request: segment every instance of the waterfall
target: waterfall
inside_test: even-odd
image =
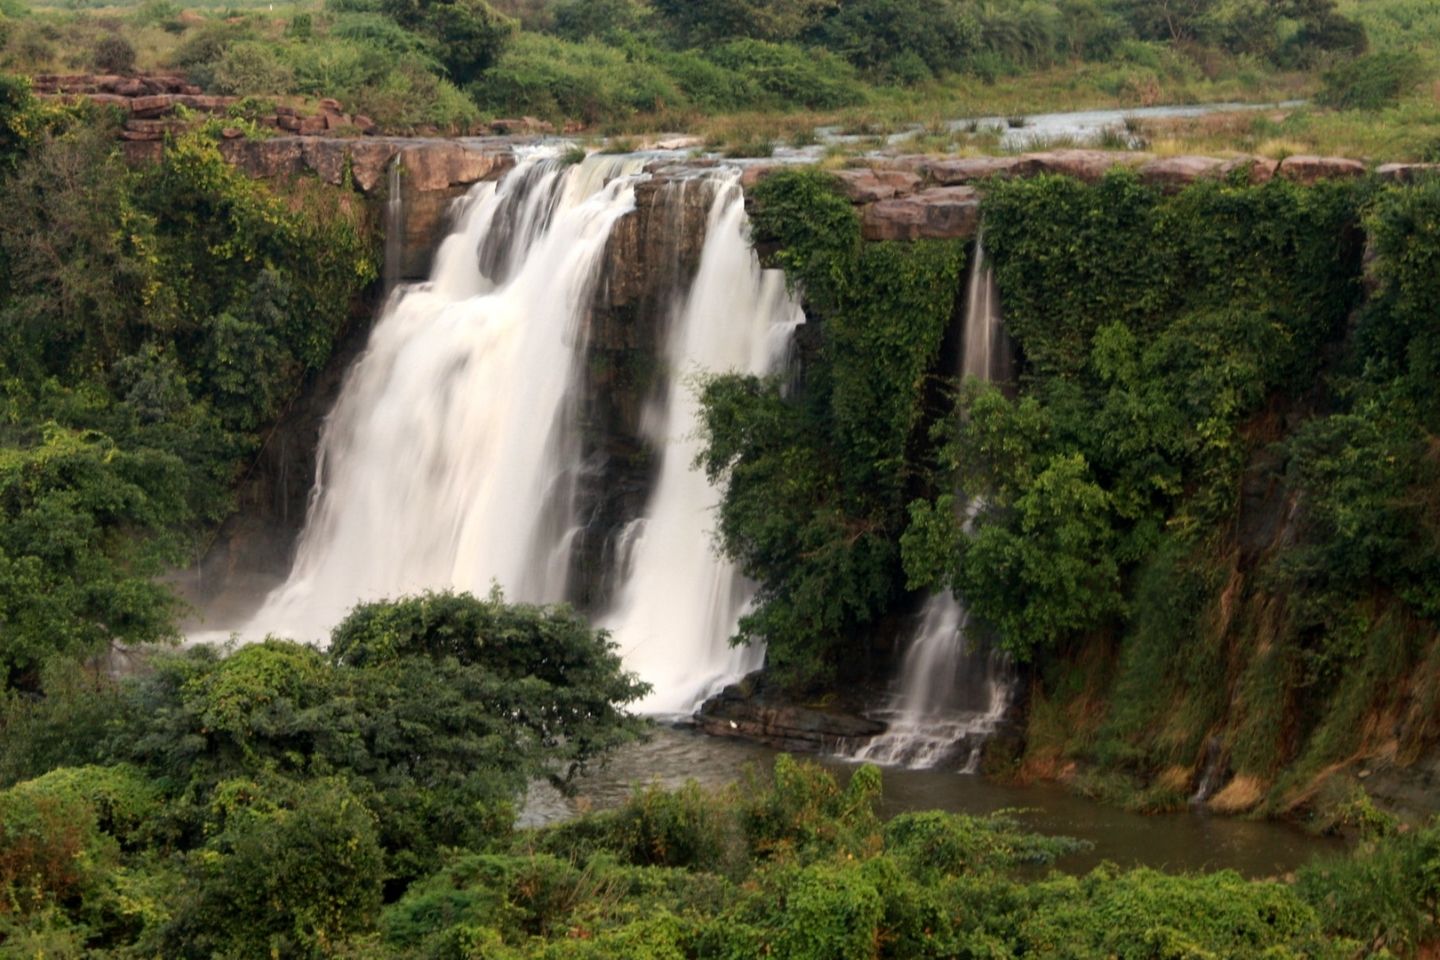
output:
[[[322,433],[310,506],[289,575],[238,633],[248,641],[272,634],[319,642],[359,602],[443,588],[485,593],[497,582],[511,599],[551,603],[568,597],[583,456],[579,424],[586,379],[587,323],[612,227],[636,208],[635,187],[647,177],[640,158],[593,156],[571,167],[538,152],[524,159],[498,183],[480,183],[455,207],[452,232],[439,247],[427,283],[401,287],[389,298],[364,352],[349,373]],[[709,210],[697,265],[646,264],[669,303],[659,392],[645,418],[646,432],[657,453],[656,476],[642,515],[625,526],[616,597],[599,620],[612,631],[627,666],[655,687],[640,709],[659,714],[689,713],[711,690],[756,666],[764,651],[728,645],[754,589],[718,554],[711,533],[719,497],[698,468],[696,373],[733,371],[761,374],[781,369],[794,327],[805,319],[778,271],[763,271],[751,247],[737,170],[666,184],[662,202],[684,208],[689,190],[705,188]]]
[[[1013,698],[1012,669],[1007,657],[974,638],[967,612],[949,590],[929,596],[921,611],[901,666],[898,690],[891,705],[880,713],[888,724],[885,732],[853,748],[851,755],[858,760],[919,769],[952,764],[967,773],[977,770],[982,746],[1003,719]],[[963,377],[990,381],[1008,376],[1009,362],[993,269],[985,260],[982,229],[977,235],[968,279],[960,366]],[[980,505],[976,500],[964,506],[965,527]]]
[[[323,429],[310,508],[290,575],[239,633],[249,639],[271,633],[319,641],[357,602],[444,587],[484,593],[497,582],[512,599],[542,602],[564,598],[578,446],[571,388],[585,348],[583,322],[604,248],[615,223],[634,208],[634,188],[644,164],[640,159],[596,156],[570,167],[545,156],[530,156],[497,184],[479,184],[464,202],[455,229],[438,250],[430,281],[392,297]]]
[[[402,190],[402,166],[399,152],[391,160],[387,173],[387,195],[383,220],[384,226],[384,251],[383,278],[384,290],[387,296],[395,289],[399,281],[402,264],[404,217]]]
[[[753,590],[719,554],[709,534],[720,496],[693,462],[700,451],[695,373],[735,371],[760,375],[778,370],[784,362],[792,332],[805,319],[797,303],[788,295],[782,273],[762,270],[747,238],[748,225],[737,173],[713,179],[714,192],[698,269],[687,296],[677,304],[669,329],[666,358],[670,373],[664,398],[648,418],[651,437],[660,453],[659,476],[643,518],[626,529],[626,568],[618,595],[602,624],[611,630],[627,666],[655,687],[638,709],[657,714],[689,714],[708,694],[759,665],[762,650],[730,647],[729,639]]]

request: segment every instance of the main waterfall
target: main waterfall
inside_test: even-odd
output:
[[[436,589],[485,592],[498,583],[510,599],[544,603],[568,599],[582,459],[578,412],[584,402],[587,321],[607,243],[620,219],[635,210],[637,185],[647,178],[642,158],[593,156],[570,167],[552,157],[533,155],[495,184],[481,184],[461,203],[454,231],[440,246],[429,282],[397,290],[385,308],[326,423],[320,444],[315,488],[290,574],[239,632],[245,640],[271,634],[321,641],[357,602]],[[629,666],[655,687],[641,708],[656,713],[689,712],[711,688],[758,664],[759,650],[732,650],[727,642],[751,593],[731,565],[717,557],[710,533],[717,496],[693,464],[697,449],[694,374],[707,371],[769,372],[784,358],[792,329],[804,318],[777,271],[762,271],[750,246],[738,174],[714,172],[663,189],[711,191],[706,237],[693,278],[676,276],[662,360],[664,387],[646,418],[659,466],[643,518],[633,518],[616,596],[603,616]]]

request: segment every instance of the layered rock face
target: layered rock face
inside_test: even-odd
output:
[[[669,324],[699,264],[714,187],[689,168],[658,165],[649,168],[650,178],[636,187],[636,209],[617,222],[609,239],[588,320],[588,339],[579,413],[583,440],[583,477],[578,495],[578,511],[583,526],[572,551],[572,599],[585,609],[600,609],[611,600],[617,581],[622,533],[627,523],[641,516],[655,477],[654,440],[646,435],[646,409],[661,398],[666,387],[663,357]]]
[[[430,139],[368,137],[363,139],[279,137],[265,140],[231,140],[220,143],[221,154],[250,176],[263,179],[281,179],[309,173],[332,185],[349,184],[368,197],[389,199],[391,165],[398,164],[400,195],[399,278],[403,280],[421,280],[427,276],[433,251],[443,237],[451,204],[477,182],[497,179],[515,164],[514,140],[504,138]]]

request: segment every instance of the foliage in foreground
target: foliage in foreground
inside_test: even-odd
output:
[[[1440,881],[1440,826],[1368,840],[1353,856],[1304,869],[1297,883],[1247,880],[1232,872],[1185,876],[1105,865],[1081,877],[1038,871],[1080,845],[1029,833],[1011,816],[974,817],[937,812],[905,813],[883,822],[876,814],[881,775],[874,767],[859,768],[843,788],[822,768],[781,756],[770,776],[708,794],[693,783],[679,790],[641,789],[622,807],[540,830],[509,833],[501,826],[444,855],[440,868],[409,883],[395,881],[363,781],[323,774],[224,783],[210,796],[204,841],[188,851],[171,824],[195,815],[191,796],[166,792],[131,765],[66,767],[0,791],[0,951],[60,958],[85,956],[467,958],[745,958],[770,955],[801,960],[861,960],[981,957],[1151,958],[1156,957],[1341,958],[1403,950],[1434,937]]]
[[[646,688],[624,673],[610,643],[567,608],[537,608],[462,595],[441,594],[360,606],[335,630],[329,652],[274,638],[230,652],[199,645],[182,653],[154,652],[140,676],[119,682],[99,678],[70,690],[55,685],[43,699],[12,697],[0,718],[0,885],[0,945],[25,942],[56,923],[78,942],[169,957],[331,956],[351,935],[371,930],[381,902],[439,866],[447,849],[488,850],[509,836],[513,802],[533,779],[547,777],[562,787],[609,750],[640,735],[641,723],[620,711]]]

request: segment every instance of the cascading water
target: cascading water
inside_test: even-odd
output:
[[[659,477],[644,516],[627,530],[626,571],[617,599],[602,623],[611,630],[627,666],[653,685],[653,692],[637,708],[656,714],[687,714],[718,687],[759,666],[760,649],[731,647],[728,642],[753,591],[729,562],[718,556],[708,534],[719,496],[696,466],[698,405],[692,373],[733,371],[757,374],[773,372],[783,364],[794,328],[805,319],[799,305],[788,295],[782,273],[762,270],[747,238],[747,221],[737,173],[710,179],[714,192],[698,269],[688,295],[677,306],[669,330],[666,353],[670,374],[664,401],[651,412],[650,431],[661,458]]]
[[[390,162],[387,174],[387,195],[384,217],[384,252],[383,277],[384,289],[387,296],[395,289],[399,281],[403,248],[404,211],[402,189],[402,166],[399,153]]]
[[[239,633],[250,638],[270,633],[321,640],[356,602],[440,587],[484,592],[498,582],[512,599],[548,601],[563,599],[577,455],[571,389],[583,351],[583,320],[601,256],[614,224],[634,207],[634,188],[644,163],[636,158],[593,157],[569,167],[552,158],[530,157],[497,184],[480,184],[464,202],[456,230],[438,250],[431,280],[394,299],[372,333],[366,352],[350,373],[322,437],[310,511],[290,575]]]
[[[928,597],[901,666],[899,690],[893,706],[881,713],[888,724],[886,731],[853,749],[852,758],[881,764],[925,768],[954,764],[966,773],[976,770],[984,740],[996,730],[1014,697],[1011,665],[1003,654],[973,641],[968,614],[949,590]],[[982,231],[977,237],[967,291],[961,375],[989,382],[1007,375],[1009,364],[993,270],[985,261]],[[972,502],[965,509],[967,525],[979,504]]]
[[[358,602],[433,588],[483,592],[497,582],[512,599],[548,603],[566,598],[581,460],[577,410],[584,378],[586,320],[604,250],[616,222],[635,208],[635,185],[645,177],[642,159],[596,156],[568,168],[549,156],[531,156],[498,183],[479,184],[456,208],[454,230],[437,252],[430,280],[391,297],[321,436],[316,485],[291,572],[239,633],[248,640],[271,634],[318,641]],[[713,689],[759,664],[760,649],[734,649],[727,643],[753,590],[715,551],[709,533],[718,496],[695,466],[697,410],[692,374],[702,371],[768,373],[783,364],[794,327],[805,319],[778,271],[762,271],[751,248],[738,173],[730,170],[668,185],[664,201],[684,209],[687,189],[711,191],[705,238],[688,292],[677,262],[661,284],[675,287],[664,354],[665,390],[646,418],[660,466],[643,518],[633,521],[615,600],[605,618],[629,667],[654,686],[640,710],[663,714],[687,713]]]

